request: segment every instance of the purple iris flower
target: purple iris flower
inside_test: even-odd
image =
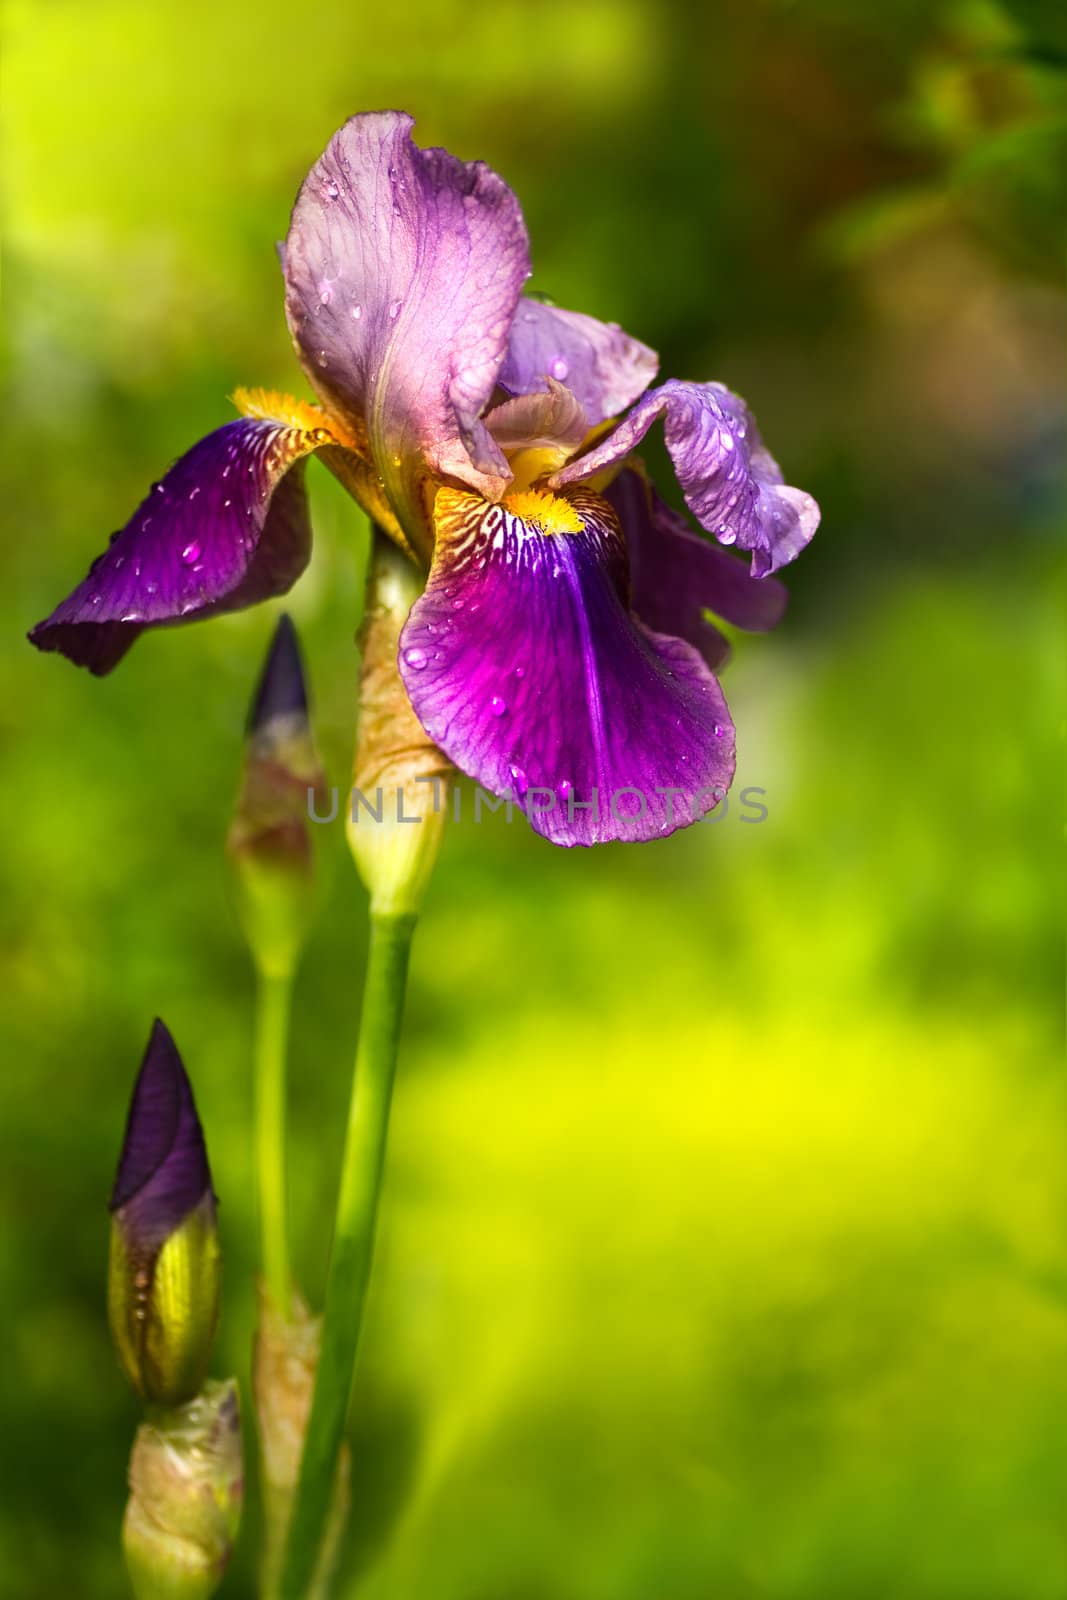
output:
[[[290,588],[310,558],[310,532],[301,474],[307,457],[317,452],[368,512],[429,574],[401,637],[398,668],[422,728],[459,768],[496,794],[512,793],[539,832],[560,845],[650,838],[699,819],[726,792],[734,771],[734,728],[715,674],[727,648],[705,611],[749,630],[773,627],[785,606],[784,590],[768,575],[796,556],[814,534],[820,514],[810,495],[786,485],[744,402],[719,384],[670,380],[655,388],[656,354],[615,326],[522,295],[530,270],[527,234],[517,198],[490,168],[412,143],[410,116],[389,111],[355,116],[334,137],[300,189],[283,253],[288,322],[304,369],[321,402],[315,406],[260,391],[237,391],[240,417],[201,441],[157,484],[84,581],[31,636],[36,645],[106,674],[143,629],[244,607]],[[718,543],[750,554],[750,568],[704,539],[657,497],[633,451],[658,419],[689,510]]]

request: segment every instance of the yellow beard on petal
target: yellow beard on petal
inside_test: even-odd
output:
[[[506,494],[502,502],[503,508],[542,534],[551,535],[583,532],[583,524],[577,512],[569,501],[548,491],[539,489],[527,489]]]
[[[316,443],[323,444],[333,442],[342,444],[351,449],[358,449],[358,444],[346,429],[317,405],[262,387],[250,388],[238,387],[232,397],[233,404],[242,415],[282,423],[314,438]]]

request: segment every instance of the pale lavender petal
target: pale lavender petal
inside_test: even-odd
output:
[[[820,510],[809,494],[783,483],[781,471],[764,446],[753,418],[742,400],[718,383],[698,384],[671,380],[647,394],[607,437],[584,456],[568,464],[550,480],[555,487],[580,482],[622,461],[639,444],[657,417],[664,417],[664,437],[687,502],[697,519],[723,543],[751,553],[753,577],[762,577],[792,560],[810,540],[819,524]]]
[[[583,489],[561,501],[545,495],[520,496],[522,515],[462,491],[443,489],[437,497],[435,559],[426,591],[415,603],[401,637],[400,669],[413,706],[429,737],[463,770],[496,796],[511,792],[539,833],[561,845],[652,839],[699,819],[726,794],[734,769],[734,729],[719,685],[697,652],[683,641],[653,632],[631,617],[626,604],[626,555],[620,528],[606,501]]]
[[[699,649],[710,666],[719,667],[729,656],[729,643],[704,616],[706,610],[747,631],[767,631],[778,624],[789,600],[786,589],[775,577],[753,578],[745,562],[692,531],[685,519],[664,503],[639,472],[624,469],[604,493],[618,513],[625,535],[630,559],[633,610],[651,628],[683,638]]]
[[[247,417],[231,422],[204,438],[174,465],[93,564],[87,577],[29,637],[43,651],[58,651],[99,676],[111,671],[144,628],[192,621],[221,612],[245,608],[290,589],[310,559],[311,534],[303,482],[303,458],[333,436],[259,417]]]
[[[579,400],[591,424],[601,423],[633,403],[655,378],[659,359],[653,350],[626,334],[617,324],[605,324],[592,317],[531,299],[523,299],[512,326],[505,361],[499,376],[500,385],[513,394],[524,394],[545,388],[550,378],[567,384]]]
[[[419,149],[411,140],[412,117],[395,111],[356,115],[337,133],[306,179],[295,205],[285,250],[286,302],[290,328],[309,378],[330,408],[363,433],[395,509],[413,541],[425,543],[420,478],[427,473],[452,476],[492,496],[503,491],[509,477],[506,461],[480,419],[498,376],[522,285],[529,274],[528,240],[518,201],[506,184],[482,162],[464,163],[441,149]]]
[[[511,398],[488,412],[485,421],[490,432],[501,448],[510,451],[522,449],[552,449],[558,451],[558,459],[563,462],[585,438],[589,424],[585,411],[571,389],[554,379],[549,379],[548,389]]]

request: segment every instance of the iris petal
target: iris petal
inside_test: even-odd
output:
[[[641,474],[628,469],[620,474],[604,493],[615,508],[624,531],[630,559],[633,611],[651,628],[683,638],[699,650],[711,668],[721,665],[729,656],[729,643],[704,616],[706,610],[747,631],[767,631],[778,624],[789,600],[785,587],[774,577],[754,579],[743,561],[693,532],[684,518],[663,502]]]
[[[550,378],[566,384],[577,398],[591,424],[596,425],[632,404],[655,378],[659,363],[656,353],[614,324],[604,324],[596,318],[530,299],[523,299],[511,328],[506,357],[498,382],[513,395],[527,394],[545,388]]]
[[[311,535],[303,483],[303,458],[318,448],[340,449],[329,430],[257,416],[235,420],[204,438],[176,463],[92,565],[89,575],[29,637],[39,649],[59,652],[98,675],[109,673],[146,627],[183,622],[252,605],[290,589],[310,559]]]
[[[683,641],[654,633],[630,616],[626,601],[626,554],[619,523],[607,502],[587,489],[562,499],[534,494],[518,497],[514,505],[492,505],[465,491],[441,489],[435,505],[436,541],[433,568],[424,594],[415,602],[401,638],[400,669],[414,709],[429,736],[464,771],[497,796],[511,791],[537,831],[558,845],[651,839],[698,819],[727,791],[734,767],[733,727],[719,685],[697,652]]]
[[[294,209],[284,256],[288,323],[308,375],[326,405],[351,426],[364,429],[375,464],[408,536],[417,547],[428,549],[429,531],[419,479],[427,473],[452,476],[493,497],[503,491],[509,477],[506,460],[479,419],[494,389],[522,285],[529,274],[528,241],[518,200],[504,182],[482,162],[464,163],[441,149],[419,149],[409,137],[414,119],[399,112],[356,115],[336,134],[304,183]]]
[[[664,437],[687,503],[697,519],[723,543],[751,552],[753,577],[762,577],[794,559],[809,541],[819,525],[820,509],[809,494],[783,483],[781,470],[765,447],[745,402],[718,383],[698,384],[671,380],[647,394],[607,437],[586,454],[566,466],[550,481],[559,487],[584,480],[622,461],[638,445],[659,415],[664,417]]]

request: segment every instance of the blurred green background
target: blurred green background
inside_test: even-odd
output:
[[[1067,1414],[1060,898],[1052,855],[1064,686],[1054,538],[1062,421],[1062,23],[1053,4],[598,0],[293,8],[276,0],[8,0],[4,41],[5,407],[2,728],[4,1022],[0,1593],[23,1600],[117,1596],[125,1462],[137,1415],[109,1351],[103,1307],[109,1189],[130,1086],[153,1015],[167,1019],[194,1078],[222,1202],[228,1297],[216,1371],[246,1373],[256,1251],[249,1131],[250,970],[228,902],[222,853],[247,701],[272,624],[268,610],[145,638],[104,683],[30,650],[21,635],[68,590],[168,461],[229,415],[225,397],[241,382],[307,392],[289,348],[274,249],[302,174],[349,112],[397,104],[417,114],[419,140],[488,159],[518,190],[531,229],[537,289],[626,326],[661,350],[665,373],[722,379],[748,397],[788,475],[822,500],[824,528],[790,576],[793,606],[775,638],[740,642],[725,679],[740,738],[740,782],[766,789],[767,822],[725,818],[646,847],[556,853],[517,822],[451,829],[417,943],[374,1290],[353,1415],[356,1487],[345,1593],[378,1600],[1055,1600],[1066,1595]],[[363,897],[337,835],[328,897],[299,981],[293,1064],[294,1184],[299,1260],[309,1294],[321,1292],[365,943]],[[306,643],[332,781],[347,782],[365,523],[331,478],[312,468],[316,557],[289,602]],[[226,1595],[253,1594],[254,1498]]]

